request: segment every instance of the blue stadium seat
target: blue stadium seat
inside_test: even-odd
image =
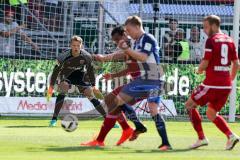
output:
[[[233,16],[233,6],[205,5],[193,5],[165,4],[160,4],[160,9],[159,14],[164,15],[164,14],[171,15],[190,15],[203,16],[207,15],[214,14],[222,16]],[[129,15],[138,14],[139,12],[139,4],[131,4],[128,6],[124,5],[118,6],[116,7],[115,3],[109,2],[105,2],[104,5],[107,10],[112,14],[112,16],[116,18],[119,23],[123,23],[127,17]],[[143,7],[143,13],[146,14],[152,14],[154,13],[152,4],[144,4]],[[106,22],[113,23],[115,23],[114,22],[110,16],[106,13]]]
[[[233,6],[229,6],[203,5],[188,5],[170,4],[160,4],[160,14],[173,14],[177,15],[180,14],[185,15],[183,14],[190,15],[206,15],[213,14],[225,16],[233,16]],[[139,4],[130,4],[129,11],[130,14],[134,14],[138,13],[139,9]],[[153,12],[153,8],[151,4],[144,4],[143,9],[144,13],[147,13],[152,14]]]

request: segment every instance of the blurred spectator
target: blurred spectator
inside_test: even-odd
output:
[[[56,31],[57,29],[57,25],[60,25],[58,24],[57,23],[57,17],[58,11],[57,13],[58,7],[58,0],[45,0],[45,5],[44,3],[45,8],[44,10],[47,26],[50,31]]]
[[[15,22],[13,21],[14,13],[10,11],[6,11],[5,14],[4,20],[1,24],[0,22],[0,55],[14,56],[15,54],[15,48],[16,34],[20,34],[21,38],[22,39],[32,45],[33,49],[38,50],[38,46],[34,43],[32,41],[22,30],[25,26],[26,25],[20,25],[20,26]]]
[[[172,42],[173,44],[174,39],[178,26],[178,21],[175,19],[171,19],[173,18],[169,19],[169,25],[168,23],[170,31],[167,31],[163,37],[162,46],[164,54],[165,55],[169,55],[170,49],[169,47]]]
[[[175,35],[175,39],[174,42],[169,45],[170,51],[170,55],[173,59],[175,61],[179,61],[177,60],[184,61],[190,60],[190,55],[189,44],[187,40],[185,38],[185,33],[183,29],[178,29]]]
[[[29,0],[28,6],[31,13],[33,13],[34,17],[35,16],[42,24],[44,20],[43,9],[43,5],[41,0]],[[30,28],[37,27],[37,20],[33,17],[30,15],[29,14],[27,20],[28,25]]]
[[[11,7],[14,11],[15,15],[15,18],[18,24],[22,24],[22,5],[20,4],[24,4],[24,5],[28,3],[28,0],[9,0],[9,2],[11,6]]]
[[[193,26],[191,29],[190,34],[190,39],[188,40],[190,47],[190,58],[191,60],[200,61],[202,57],[204,45],[203,47],[203,43],[204,44],[202,40],[201,42],[200,35],[200,30],[197,26]]]
[[[0,21],[2,19],[3,15],[3,13],[5,5],[5,0],[0,0]]]

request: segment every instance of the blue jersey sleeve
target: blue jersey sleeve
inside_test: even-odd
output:
[[[156,41],[153,36],[149,35],[150,34],[145,34],[143,38],[142,37],[142,42],[140,52],[147,54],[148,56],[155,52],[157,50],[158,50],[157,42]]]

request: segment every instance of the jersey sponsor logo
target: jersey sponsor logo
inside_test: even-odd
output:
[[[85,60],[80,60],[80,64],[84,64],[85,62]]]
[[[214,66],[214,71],[230,71],[230,67],[222,66]]]
[[[232,39],[228,38],[218,38],[220,39],[215,39],[216,44],[217,43],[221,42],[219,43],[226,42],[232,43],[233,42]]]
[[[153,45],[149,43],[145,43],[144,48],[144,50],[149,51],[151,51],[152,46]]]
[[[75,67],[68,66],[67,69],[70,69],[76,71],[77,70],[81,70],[85,71],[85,66]]]
[[[212,49],[207,49],[206,47],[205,52],[212,52]]]

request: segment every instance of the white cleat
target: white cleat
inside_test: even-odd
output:
[[[226,150],[232,150],[234,147],[239,141],[239,137],[237,135],[233,134],[232,134],[228,140],[226,146]]]
[[[207,138],[200,140],[199,138],[195,143],[190,146],[189,145],[189,149],[196,149],[203,146],[207,146],[208,144],[208,139]]]

